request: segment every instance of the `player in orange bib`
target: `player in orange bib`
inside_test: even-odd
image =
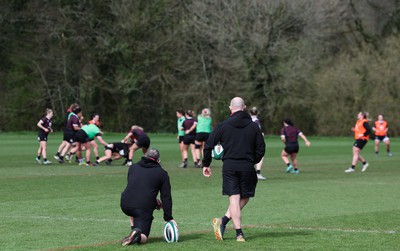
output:
[[[351,128],[354,133],[355,142],[353,146],[353,151],[352,166],[344,171],[347,173],[355,172],[355,167],[357,163],[357,161],[360,161],[363,165],[361,172],[367,171],[366,170],[369,164],[367,162],[360,154],[360,152],[364,147],[367,144],[371,130],[370,126],[367,119],[366,120],[367,114],[364,112],[359,112],[357,116],[358,119],[356,123],[355,127]]]
[[[374,125],[373,130],[375,133],[375,153],[378,158],[379,152],[379,143],[384,142],[386,146],[387,155],[391,158],[392,154],[390,150],[390,141],[387,133],[388,131],[388,123],[383,118],[383,114],[379,114],[378,116],[378,120],[375,121]]]

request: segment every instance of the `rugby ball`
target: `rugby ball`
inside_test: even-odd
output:
[[[212,151],[212,157],[217,160],[220,160],[222,158],[224,149],[223,148],[221,144],[216,144],[218,145],[215,145]]]
[[[178,242],[179,237],[178,228],[174,221],[170,221],[165,224],[163,233],[165,241],[169,243]]]

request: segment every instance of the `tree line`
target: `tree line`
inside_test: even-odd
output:
[[[400,121],[398,106],[400,83],[398,74],[400,63],[400,40],[398,32],[400,25],[400,4],[398,0],[331,0],[317,1],[301,0],[247,1],[225,0],[177,0],[132,1],[126,0],[60,0],[50,1],[12,0],[0,2],[0,131],[34,130],[46,107],[55,111],[54,129],[62,129],[65,111],[71,103],[78,102],[82,107],[86,118],[92,113],[99,113],[106,130],[120,132],[128,130],[131,125],[138,124],[150,132],[176,132],[175,112],[178,107],[199,112],[206,107],[211,108],[214,123],[227,118],[230,98],[242,96],[248,105],[258,107],[263,130],[268,134],[277,133],[282,125],[281,120],[289,116],[301,130],[311,135],[350,135],[358,111],[368,111],[372,120],[381,112],[388,121],[391,135],[399,135]]]

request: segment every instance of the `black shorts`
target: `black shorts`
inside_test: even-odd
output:
[[[386,136],[375,136],[375,140],[381,142],[389,140],[390,139]]]
[[[297,143],[287,143],[284,149],[285,152],[289,154],[296,153],[300,152],[299,151],[299,144]]]
[[[200,132],[201,133],[197,133],[196,136],[195,140],[200,142],[204,142],[207,141],[208,137],[209,137],[210,133]]]
[[[258,181],[256,172],[254,169],[250,171],[222,171],[223,185],[223,195],[235,195],[240,194],[242,198],[254,197],[255,193],[256,185]]]
[[[148,149],[150,146],[150,138],[146,135],[143,135],[139,136],[136,140],[135,144],[140,148],[144,148]]]
[[[154,218],[151,212],[140,209],[130,208],[126,208],[121,206],[122,211],[128,216],[130,216],[134,218],[134,228],[139,228],[142,232],[144,234],[148,237],[151,229],[152,222]]]
[[[47,137],[49,135],[45,132],[41,130],[38,132],[38,139],[39,143],[41,141],[46,141],[47,143]]]
[[[64,130],[64,135],[63,140],[69,142],[71,144],[73,144],[75,141],[75,137],[76,131],[74,130]]]
[[[353,145],[354,146],[362,150],[367,143],[369,141],[361,139],[357,139]]]
[[[184,140],[183,141],[185,145],[195,144],[195,141],[196,135],[191,134],[187,134],[184,136]]]
[[[85,131],[81,130],[77,132],[76,131],[75,137],[75,141],[81,143],[86,143],[91,141]]]
[[[179,136],[178,139],[178,143],[182,143],[184,140],[184,136]]]

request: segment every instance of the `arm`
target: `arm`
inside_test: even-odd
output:
[[[194,123],[193,124],[190,129],[186,130],[185,133],[188,134],[194,130],[195,130],[197,123],[196,122]]]
[[[306,146],[309,147],[311,143],[307,140],[306,136],[302,133],[301,132],[300,136],[305,142]]]
[[[101,135],[98,135],[96,136],[98,140],[102,145],[107,146],[109,145],[102,139]],[[111,144],[110,147],[112,147]]]
[[[364,136],[367,136],[371,134],[371,128],[368,122],[364,122],[363,125],[366,130],[366,133],[365,131]]]
[[[124,139],[120,141],[123,143],[127,143],[129,139],[132,135],[132,134],[130,131],[124,138]]]
[[[49,130],[42,125],[43,123],[42,119],[41,121],[40,119],[39,122],[38,121],[37,126],[41,129],[46,132],[49,132]]]
[[[172,213],[172,204],[171,187],[169,178],[168,174],[165,174],[160,191],[160,196],[162,203],[164,214],[163,218],[164,218],[165,221],[168,221],[173,220]]]

